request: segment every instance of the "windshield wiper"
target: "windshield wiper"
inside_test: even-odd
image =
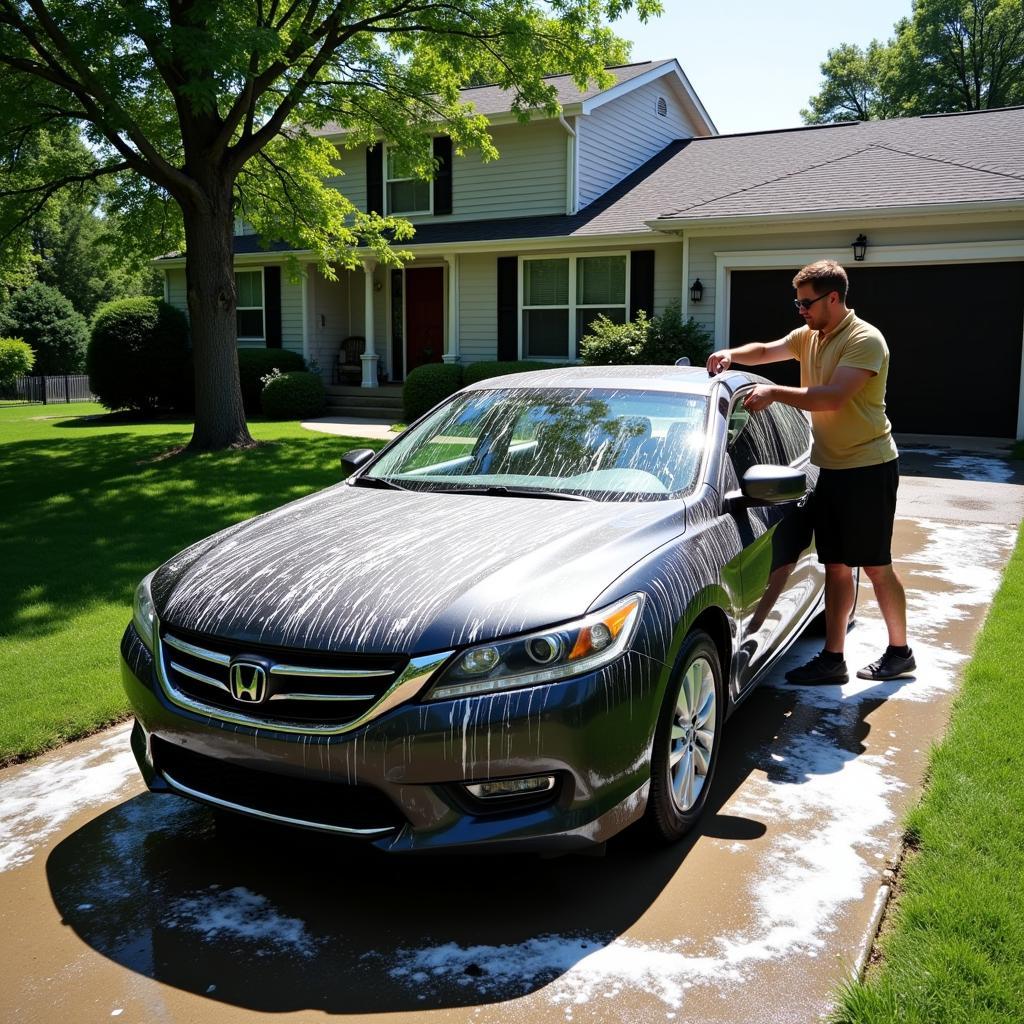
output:
[[[387,478],[379,477],[360,476],[352,479],[352,485],[383,489],[406,491],[410,489]]]
[[[541,498],[546,499],[591,502],[597,500],[583,495],[565,492],[524,488],[510,487],[503,485],[491,485],[489,486],[471,486],[456,488],[430,488],[435,493],[468,494],[509,497]]]

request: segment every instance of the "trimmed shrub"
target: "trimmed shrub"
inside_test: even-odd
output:
[[[435,405],[460,389],[463,385],[463,369],[458,364],[442,364],[421,365],[410,372],[403,387],[403,401],[405,420],[410,424]]]
[[[0,338],[0,390],[7,391],[13,389],[15,383],[18,378],[28,374],[34,363],[34,355],[30,346],[19,338]]]
[[[683,356],[688,357],[692,365],[703,366],[711,349],[711,335],[691,317],[683,323],[679,304],[672,304],[659,316],[649,319],[641,310],[633,322],[617,325],[602,315],[591,324],[590,333],[581,340],[580,350],[583,361],[590,365],[619,365],[642,364],[670,365]]]
[[[322,414],[325,404],[325,391],[321,378],[315,374],[303,371],[297,371],[271,376],[262,393],[262,404],[264,413],[268,418],[280,420],[295,420],[312,418]]]
[[[70,301],[55,288],[36,282],[13,294],[0,312],[0,336],[20,338],[29,345],[35,356],[34,372],[39,375],[74,374],[82,371],[89,334],[87,320],[75,310]]]
[[[467,365],[463,370],[463,387],[478,381],[508,374],[538,370],[550,369],[559,366],[565,366],[570,364],[557,364],[541,361],[502,361],[480,362]]]
[[[186,390],[189,347],[188,322],[183,312],[154,297],[139,297],[118,300],[102,305],[93,318],[86,362],[91,390],[107,409],[129,409],[147,413],[159,409],[178,408],[182,403],[182,392]]]
[[[285,374],[294,371],[303,371],[307,368],[301,355],[293,351],[282,349],[238,349],[238,358],[240,381],[244,409],[247,415],[258,414],[262,409],[261,397],[263,390],[262,378],[276,369]]]

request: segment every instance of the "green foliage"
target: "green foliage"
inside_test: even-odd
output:
[[[82,372],[89,328],[85,319],[57,289],[37,282],[13,294],[0,311],[0,335],[19,337],[29,344],[35,356],[35,373],[39,375],[72,374]]]
[[[268,418],[276,420],[295,420],[312,418],[322,415],[325,403],[325,392],[323,382],[318,375],[303,371],[295,371],[272,376],[262,391],[262,404],[264,413]]]
[[[384,137],[410,173],[427,179],[434,171],[431,140],[439,131],[451,136],[457,155],[473,148],[486,160],[497,157],[486,119],[461,100],[461,83],[497,63],[514,112],[525,121],[533,108],[558,113],[556,89],[543,77],[553,65],[583,86],[610,81],[603,65],[615,54],[615,39],[603,23],[634,10],[642,21],[662,10],[661,0],[452,0],[443,4],[358,0],[338,5],[302,0],[287,5],[197,2],[156,4],[143,0],[41,1],[3,4],[0,33],[0,238],[14,238],[59,190],[103,180],[106,210],[118,215],[124,243],[154,253],[185,247],[220,254],[217,262],[190,276],[190,309],[196,362],[209,370],[198,388],[193,449],[208,450],[252,443],[233,396],[219,393],[236,345],[232,305],[230,248],[210,249],[229,234],[236,216],[250,223],[264,240],[311,253],[327,278],[358,264],[357,245],[384,265],[400,263],[406,255],[396,247],[413,233],[408,222],[358,210],[346,197],[336,169],[337,143],[358,148]],[[50,133],[82,132],[86,147],[41,146],[42,125]]]
[[[570,364],[554,364],[549,362],[522,360],[520,361],[487,361],[468,364],[463,369],[463,386],[494,377],[535,370],[543,370]]]
[[[16,338],[0,338],[0,390],[10,390],[18,378],[28,374],[34,363],[35,358],[31,348],[26,342]]]
[[[592,29],[591,45],[601,50],[604,54],[605,66],[612,67],[629,63],[632,51],[632,42],[617,35],[609,28]],[[467,87],[479,87],[498,82],[505,76],[506,72],[499,60],[496,58],[489,62],[485,61],[478,62],[473,72],[463,84]],[[559,60],[557,51],[545,50],[544,55],[547,61],[547,75],[552,76],[565,74],[566,70]],[[557,30],[557,20],[552,18],[544,18],[549,30]]]
[[[580,350],[583,361],[591,365],[619,365],[642,364],[671,365],[683,356],[688,357],[692,365],[702,366],[711,350],[711,336],[691,317],[683,323],[679,304],[671,304],[661,315],[649,319],[642,309],[633,321],[625,324],[617,324],[602,315],[591,326],[591,333],[581,340]]]
[[[254,422],[252,434],[265,443],[253,449],[168,457],[189,440],[190,423],[165,419],[131,422],[123,415],[105,416],[97,403],[49,407],[47,419],[39,419],[39,407],[0,407],[0,493],[5,497],[0,524],[0,624],[0,766],[128,717],[129,711],[116,666],[119,641],[130,616],[133,588],[144,575],[178,551],[208,535],[339,481],[338,455],[351,448],[380,447],[380,441],[314,433],[292,423]]]
[[[181,311],[156,298],[141,297],[117,300],[100,307],[92,323],[86,361],[92,391],[104,407],[112,410],[127,409],[143,412],[180,407],[186,391],[189,344],[188,321]]]
[[[427,364],[411,371],[407,377],[403,389],[403,401],[405,420],[410,424],[434,406],[463,387],[463,368],[455,364]]]
[[[823,79],[821,90],[800,114],[810,124],[986,109],[1024,103],[1024,4],[1019,0],[915,0],[912,17],[896,22],[893,38],[883,44],[875,40],[865,49],[845,43],[829,51],[821,68]]]
[[[262,378],[276,369],[283,374],[292,371],[304,371],[306,367],[301,355],[288,349],[238,349],[238,363],[242,397],[246,414],[251,415],[259,413],[262,409],[261,397],[264,385]]]

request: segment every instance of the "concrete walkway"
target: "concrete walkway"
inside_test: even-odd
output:
[[[385,419],[373,418],[338,417],[326,417],[301,422],[302,427],[312,431],[345,436],[389,440],[393,440],[399,433],[390,429],[393,422]]]

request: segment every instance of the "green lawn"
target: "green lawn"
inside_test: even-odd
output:
[[[849,987],[835,1020],[844,1024],[1020,1024],[1024,1019],[1024,702],[1021,698],[1021,669],[1024,651],[1024,529],[976,647],[945,738],[932,754],[926,793],[906,823],[910,851],[900,878],[897,901],[882,938],[880,967],[869,972],[866,984]]]
[[[0,407],[0,667],[0,765],[36,753],[126,716],[118,665],[118,644],[130,616],[134,587],[142,576],[184,546],[217,530],[339,480],[339,456],[351,447],[377,447],[381,443],[310,432],[293,423],[251,422],[255,438],[272,443],[247,451],[161,458],[190,439],[189,422],[130,423],[105,415],[98,405]]]

